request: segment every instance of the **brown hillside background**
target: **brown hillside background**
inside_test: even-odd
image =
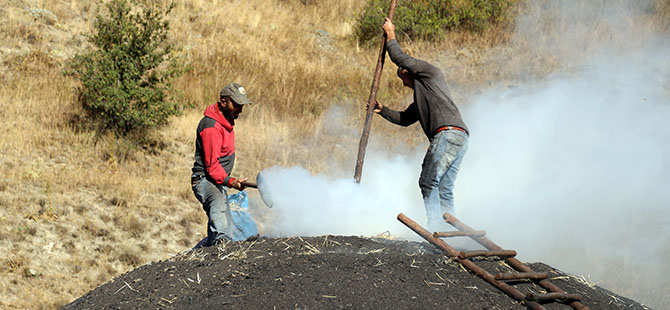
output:
[[[332,135],[322,127],[327,107],[338,105],[346,117],[341,126],[357,132],[361,126],[377,53],[376,48],[360,48],[353,37],[353,27],[364,2],[359,0],[311,0],[179,1],[170,17],[173,40],[178,43],[191,69],[175,84],[190,107],[167,126],[151,133],[155,146],[148,150],[138,149],[111,136],[96,137],[94,133],[75,130],[70,121],[81,112],[75,101],[75,81],[60,74],[67,59],[89,47],[84,34],[90,33],[98,5],[94,1],[64,0],[13,0],[0,3],[0,174],[0,270],[0,309],[52,309],[64,305],[110,279],[148,262],[166,259],[194,245],[203,235],[207,218],[192,193],[188,181],[193,158],[194,132],[204,107],[216,101],[219,88],[233,80],[246,86],[250,98],[257,104],[245,110],[237,126],[237,161],[234,175],[252,177],[264,167],[301,165],[310,171],[352,176],[359,135]],[[585,30],[582,53],[534,48],[532,42],[550,41],[568,22],[542,17],[534,23],[534,37],[514,36],[514,27],[496,26],[482,33],[448,33],[441,42],[412,42],[403,38],[401,43],[409,54],[438,63],[453,86],[456,101],[467,106],[469,97],[491,84],[513,85],[524,77],[541,78],[559,69],[568,69],[578,64],[610,29],[597,23]],[[371,140],[381,140],[389,153],[401,153],[426,143],[418,126],[411,127],[412,134],[375,117]],[[655,0],[657,10],[624,22],[643,26],[637,38],[642,41],[653,33],[668,30],[670,0]],[[388,62],[380,86],[379,100],[399,110],[411,96],[395,78],[395,67]],[[620,283],[612,289],[634,298],[643,294],[634,290],[636,283]],[[662,307],[670,307],[668,298],[640,301]],[[514,9],[521,14],[532,8],[521,0]]]

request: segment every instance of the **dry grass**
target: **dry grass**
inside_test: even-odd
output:
[[[170,18],[174,36],[192,69],[176,84],[187,102],[195,107],[173,120],[170,125],[152,134],[160,143],[155,152],[144,152],[114,139],[76,130],[70,123],[80,109],[75,105],[74,82],[60,74],[65,61],[88,46],[82,34],[89,31],[96,8],[95,2],[79,0],[38,1],[20,0],[0,5],[0,117],[0,171],[4,176],[0,182],[0,250],[6,254],[0,261],[0,308],[15,309],[57,308],[117,275],[149,261],[164,259],[193,245],[203,236],[206,218],[187,184],[193,155],[194,132],[203,107],[215,101],[219,88],[233,79],[245,85],[255,105],[246,109],[238,125],[236,175],[253,177],[258,170],[275,165],[300,165],[314,172],[351,175],[369,86],[377,51],[358,47],[352,37],[352,26],[363,1],[347,0],[302,1],[294,0],[206,1],[180,1]],[[485,85],[500,83],[514,84],[527,75],[542,76],[575,63],[548,51],[528,48],[535,41],[522,37],[513,40],[509,29],[494,29],[482,34],[452,33],[443,42],[403,44],[410,53],[439,64],[456,87],[455,96],[462,103]],[[409,152],[407,146],[416,147],[426,143],[418,126],[404,130],[375,118],[372,145],[396,152]],[[394,77],[395,66],[387,65],[378,98],[398,110],[406,105],[409,94]],[[666,9],[652,19],[630,21],[668,28],[668,2],[659,1]],[[586,38],[597,38],[608,30],[597,26]],[[560,27],[562,21],[554,21],[546,27]],[[544,31],[546,41],[554,40],[549,33]],[[29,268],[38,273],[30,276]]]

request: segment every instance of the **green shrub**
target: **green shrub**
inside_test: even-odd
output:
[[[472,31],[483,31],[489,24],[504,22],[509,19],[509,9],[515,0],[398,0],[394,22],[396,26],[396,33],[401,36],[406,36],[412,39],[427,40],[440,39],[447,30],[462,29]],[[381,32],[381,26],[388,12],[390,0],[368,0],[368,4],[364,9],[357,23],[355,33],[360,43],[367,45],[375,43]]]
[[[183,72],[183,66],[176,56],[174,47],[166,41],[169,25],[164,19],[174,6],[161,9],[159,5],[150,1],[143,1],[141,7],[133,8],[127,0],[112,0],[106,4],[106,15],[97,14],[94,26],[96,30],[89,40],[96,48],[73,57],[67,73],[74,75],[82,82],[78,90],[78,99],[88,116],[85,120],[93,120],[96,128],[102,131],[111,131],[120,136],[127,136],[131,133],[165,124],[170,116],[180,114],[183,107],[170,96],[172,88],[170,83]]]

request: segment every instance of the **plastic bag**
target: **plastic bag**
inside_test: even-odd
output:
[[[232,215],[233,228],[232,231],[232,241],[244,241],[251,237],[254,237],[258,235],[258,230],[255,222],[251,218],[248,209],[248,195],[243,191],[228,196],[229,203]]]

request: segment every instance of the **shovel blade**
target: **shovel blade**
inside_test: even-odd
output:
[[[269,208],[273,208],[273,202],[270,189],[268,184],[261,173],[260,171],[257,175],[256,181],[260,196],[263,201]]]

